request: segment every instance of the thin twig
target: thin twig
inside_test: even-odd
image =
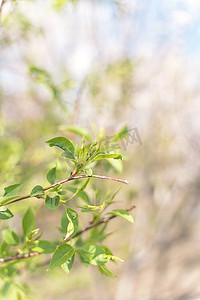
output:
[[[36,252],[31,252],[33,253],[29,253],[20,255],[9,256],[11,257],[0,258],[0,263],[4,263],[10,261],[23,259],[36,256],[42,253]]]
[[[6,1],[7,0],[2,0],[0,7],[0,15],[1,17],[3,7]]]
[[[70,237],[69,237],[65,240],[57,245],[57,247],[62,244],[70,241],[78,236],[91,229],[102,224],[104,224],[108,222],[118,216],[114,215],[110,215],[112,216],[107,217],[96,223],[92,224],[77,232],[74,236]],[[15,260],[19,260],[28,258],[40,255],[41,254],[43,254],[39,252],[33,252],[29,253],[20,255],[9,256],[11,257],[0,258],[0,263],[3,263]],[[131,207],[125,210],[128,212],[134,209],[136,207],[135,205]]]
[[[57,186],[61,184],[63,184],[69,181],[77,179],[82,179],[92,177],[92,178],[105,179],[115,181],[126,184],[128,184],[130,183],[126,180],[119,179],[105,176],[101,175],[82,175],[76,176],[70,175],[69,177],[63,180],[62,180],[44,188],[44,191],[48,190]],[[10,204],[26,199],[33,197],[29,194],[24,196],[23,196],[14,200],[4,204],[0,204],[0,206],[4,206]],[[34,197],[39,198],[40,198],[39,195]]]
[[[86,227],[75,234],[72,238],[68,237],[68,238],[63,241],[66,242],[67,242],[71,240],[71,239],[76,237],[89,230],[99,225],[106,223],[112,219],[116,217],[116,215],[112,215],[109,217],[105,218],[102,220],[96,223],[94,223]],[[128,211],[126,212],[130,211],[135,208],[135,205],[131,207],[125,210]]]

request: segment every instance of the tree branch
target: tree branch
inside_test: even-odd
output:
[[[116,215],[112,215],[109,217],[105,218],[98,222],[93,224],[89,225],[75,234],[72,238],[69,237],[63,241],[65,242],[66,242],[66,243],[72,239],[91,229],[95,227],[108,222],[112,219],[116,217]],[[128,212],[134,209],[136,207],[135,205],[131,207],[125,210]],[[60,244],[62,244],[61,242]]]
[[[31,252],[33,253],[29,253],[20,255],[9,256],[11,257],[0,258],[0,263],[3,263],[15,260],[18,260],[27,258],[36,256],[42,253],[36,252]]]
[[[69,181],[77,179],[82,179],[91,177],[92,178],[105,179],[114,181],[126,184],[128,184],[130,183],[126,180],[119,179],[105,176],[101,175],[82,175],[76,176],[70,175],[69,177],[65,179],[44,188],[44,191],[48,190],[57,186],[61,184],[63,184]],[[16,199],[4,204],[0,204],[0,206],[4,206],[10,204],[20,201],[24,200],[25,199],[31,198],[33,197],[29,194],[27,195],[26,195]],[[40,195],[34,197],[39,198],[40,198]]]
[[[1,16],[3,7],[6,1],[7,0],[2,0],[0,7],[0,18]]]
[[[91,229],[102,224],[104,224],[117,217],[116,215],[112,215],[108,217],[107,217],[96,223],[89,225],[83,229],[77,232],[74,236],[70,237],[69,237],[62,242],[57,245],[57,247],[62,244],[70,241],[78,236]],[[15,260],[19,260],[28,258],[40,255],[41,254],[43,254],[39,252],[33,252],[29,253],[20,255],[9,256],[11,257],[0,258],[0,263],[4,263]],[[136,207],[135,205],[131,207],[125,210],[128,212],[134,209]]]

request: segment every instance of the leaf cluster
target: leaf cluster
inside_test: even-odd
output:
[[[0,246],[0,262],[2,263],[0,267],[0,276],[6,282],[2,290],[2,294],[6,295],[14,282],[13,277],[19,273],[19,263],[22,258],[37,256],[41,254],[52,254],[48,270],[58,267],[60,267],[68,274],[73,265],[76,256],[86,266],[92,265],[97,266],[101,273],[111,277],[118,277],[108,269],[106,264],[110,261],[122,260],[114,255],[110,249],[104,245],[104,241],[109,234],[106,232],[108,221],[117,216],[119,216],[133,223],[133,218],[127,210],[119,209],[109,210],[110,205],[114,204],[114,198],[117,193],[112,194],[108,193],[100,199],[101,193],[95,192],[95,197],[91,197],[91,193],[85,190],[94,190],[90,182],[93,175],[93,170],[98,161],[114,159],[115,160],[122,160],[122,154],[106,148],[101,137],[91,141],[91,135],[85,130],[81,131],[81,128],[69,128],[77,134],[84,133],[80,146],[65,137],[56,137],[46,141],[49,146],[61,150],[61,158],[70,162],[72,167],[68,177],[57,182],[57,167],[54,167],[48,171],[46,178],[50,185],[46,187],[38,185],[32,188],[30,194],[23,196],[18,195],[21,188],[22,184],[15,184],[4,188],[4,193],[0,198],[0,220],[4,221],[13,218],[14,214],[7,207],[7,205],[32,197],[37,198],[44,201],[46,208],[52,211],[61,210],[63,211],[60,223],[59,232],[56,240],[50,241],[42,239],[42,232],[36,225],[35,215],[31,207],[28,208],[22,219],[22,234],[18,234],[15,230],[5,225],[2,231],[2,240]],[[85,214],[90,215],[90,224],[85,228],[81,227],[80,216]],[[83,238],[83,233],[86,231],[90,232],[87,236]],[[23,261],[27,268],[30,268],[25,259]],[[13,283],[8,286],[7,283],[8,280]],[[120,133],[117,134],[116,139],[120,138]],[[67,182],[72,183],[64,187]],[[37,268],[37,259],[34,266]],[[107,176],[102,176],[105,180]],[[82,179],[83,181],[79,181],[76,179]]]

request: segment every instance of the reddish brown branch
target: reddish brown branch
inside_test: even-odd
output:
[[[104,224],[111,220],[112,219],[116,217],[116,215],[112,215],[108,217],[103,219],[100,221],[96,223],[94,223],[86,227],[78,232],[71,238],[69,237],[65,240],[63,241],[66,242],[67,242],[71,240],[71,239],[76,237],[89,230],[93,228],[102,224]],[[130,211],[135,208],[135,205],[131,207],[125,210],[128,211],[126,212]]]
[[[44,187],[44,191],[48,190],[57,186],[61,184],[63,184],[69,181],[77,179],[82,179],[91,177],[92,178],[105,179],[114,181],[126,184],[128,184],[130,183],[126,180],[119,179],[105,176],[101,175],[84,175],[74,176],[72,175],[67,178],[51,185],[45,188]],[[16,199],[7,203],[3,204],[0,205],[0,206],[4,206],[10,204],[26,199],[33,197],[29,194],[24,196],[23,196]],[[36,196],[34,197],[40,198],[40,196]]]
[[[3,7],[6,1],[7,0],[2,0],[0,7],[0,15],[1,17]]]
[[[66,243],[70,241],[78,236],[91,229],[102,224],[104,224],[108,222],[118,216],[115,215],[108,216],[110,217],[105,218],[98,222],[90,225],[81,230],[74,235],[75,236],[69,237],[61,243],[60,243],[56,246],[62,245],[60,244]],[[0,263],[3,263],[15,260],[19,260],[28,258],[40,255],[43,253],[35,252],[31,252],[33,253],[29,253],[20,255],[9,256],[11,257],[0,258]],[[135,205],[131,207],[125,210],[128,211],[128,212],[134,209],[135,207]]]
[[[31,252],[33,253],[29,253],[20,255],[9,256],[11,257],[0,258],[0,263],[4,263],[10,261],[23,259],[36,256],[42,253],[36,252]]]

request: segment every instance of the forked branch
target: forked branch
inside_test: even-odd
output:
[[[108,222],[118,216],[114,215],[110,215],[112,216],[107,217],[96,223],[89,225],[83,229],[77,232],[74,236],[70,237],[69,237],[63,241],[64,242],[58,244],[57,247],[62,244],[70,241],[78,236],[91,229],[102,224],[104,224]],[[0,263],[4,263],[15,260],[19,260],[28,258],[40,255],[41,254],[43,254],[39,252],[33,252],[29,253],[20,255],[16,255],[3,258],[0,258]],[[125,210],[128,212],[134,209],[136,207],[135,205],[131,207]]]
[[[111,177],[100,175],[82,175],[76,176],[70,175],[69,177],[63,180],[62,180],[44,188],[44,191],[48,190],[57,186],[65,183],[72,180],[82,179],[92,177],[90,178],[94,178],[110,180],[126,184],[128,184],[130,183],[126,180],[119,179]],[[29,194],[24,196],[23,196],[13,200],[5,204],[4,203],[4,206],[9,204],[10,204],[27,199],[33,197]],[[35,197],[40,198],[39,196],[35,196]],[[3,206],[3,205],[0,205],[1,206]]]

